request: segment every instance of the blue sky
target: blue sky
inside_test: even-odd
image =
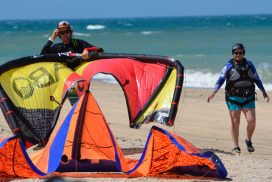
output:
[[[49,19],[92,18],[107,18],[130,17],[152,17],[175,16],[191,16],[214,15],[230,15],[253,14],[272,14],[272,0],[99,0],[95,1],[91,0],[79,0],[75,1],[67,0],[1,0],[0,7],[0,19]]]

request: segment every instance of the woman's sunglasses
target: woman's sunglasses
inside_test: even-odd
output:
[[[243,55],[245,53],[243,52],[233,52],[233,54],[238,55]]]
[[[59,31],[59,35],[64,35],[70,33],[71,31],[69,29],[65,31]]]

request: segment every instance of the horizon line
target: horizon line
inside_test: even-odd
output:
[[[272,13],[261,13],[259,14],[233,14],[215,15],[186,15],[174,16],[170,15],[168,16],[144,16],[126,17],[96,17],[90,18],[92,17],[86,18],[70,18],[72,17],[64,18],[33,18],[35,19],[27,18],[14,18],[0,19],[0,21],[18,21],[20,20],[25,21],[30,20],[28,21],[43,20],[64,20],[62,19],[71,20],[77,20],[96,19],[133,19],[137,19],[148,18],[152,19],[161,18],[190,18],[209,17],[218,17],[227,16],[231,17],[246,16],[271,16],[272,14]]]

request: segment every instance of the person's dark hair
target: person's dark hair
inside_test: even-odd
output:
[[[241,43],[237,43],[233,45],[232,48],[232,54],[233,54],[235,50],[239,49],[243,50],[243,51],[245,55],[245,46]]]

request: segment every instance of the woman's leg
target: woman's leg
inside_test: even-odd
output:
[[[229,110],[230,115],[231,119],[231,125],[232,123],[231,130],[232,138],[234,145],[234,147],[239,147],[239,141],[238,143],[239,137],[239,130],[240,120],[241,110]]]
[[[243,108],[243,110],[242,110],[246,118],[247,122],[247,140],[251,141],[251,139],[253,135],[256,125],[256,116],[255,109],[251,109]]]

